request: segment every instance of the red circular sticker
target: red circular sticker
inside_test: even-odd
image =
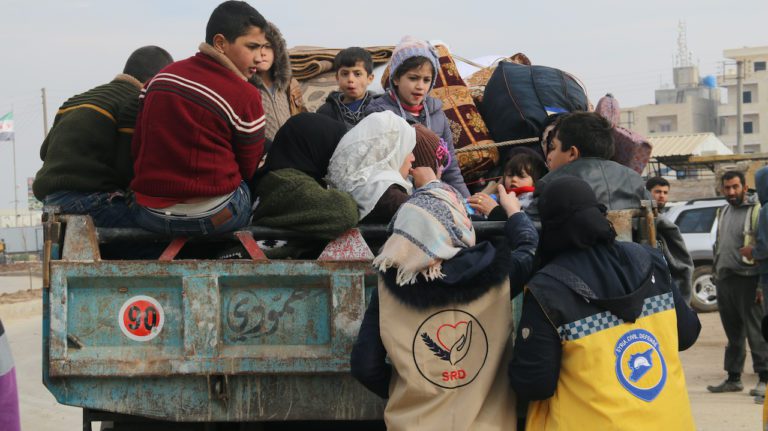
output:
[[[136,341],[149,341],[158,335],[162,329],[164,322],[164,312],[162,307],[158,301],[148,296],[141,295],[130,298],[126,301],[121,308],[118,317],[118,323],[123,333],[129,338]]]

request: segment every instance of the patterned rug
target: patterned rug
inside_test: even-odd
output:
[[[488,130],[471,96],[469,89],[459,74],[456,65],[447,48],[443,45],[436,46],[439,57],[440,68],[435,86],[430,95],[440,99],[443,104],[443,110],[448,118],[453,137],[454,146],[457,150],[462,148],[493,143]],[[497,164],[499,160],[499,154],[496,148],[484,150],[457,152],[458,162],[466,182],[475,180],[484,176],[486,172]]]

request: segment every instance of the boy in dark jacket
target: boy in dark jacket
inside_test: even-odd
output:
[[[546,159],[550,172],[538,181],[532,204],[525,211],[534,220],[539,220],[538,201],[539,193],[550,183],[563,176],[572,176],[582,179],[590,185],[596,196],[599,203],[605,205],[608,210],[641,209],[642,201],[652,199],[640,175],[633,170],[610,160],[614,152],[614,144],[611,125],[606,119],[594,112],[575,112],[562,115],[557,120],[554,127],[547,137]],[[678,228],[675,224],[665,218],[656,218],[657,237],[662,244],[662,250],[669,266],[675,283],[684,299],[690,300],[693,269],[693,261],[685,246]]]
[[[318,108],[317,113],[325,115],[346,124],[348,130],[360,122],[365,115],[365,110],[374,97],[367,89],[374,79],[373,68],[373,61],[370,53],[365,49],[358,47],[350,47],[340,51],[334,58],[334,69],[339,90],[331,93],[324,104]]]
[[[59,108],[52,128],[41,146],[40,153],[43,165],[36,175],[33,187],[34,195],[46,205],[57,205],[63,214],[89,214],[98,227],[130,227],[135,226],[126,203],[125,194],[132,176],[132,164],[130,150],[139,102],[139,93],[144,83],[174,60],[165,50],[156,46],[145,46],[134,51],[127,60],[122,74],[117,75],[113,81],[72,97]]]

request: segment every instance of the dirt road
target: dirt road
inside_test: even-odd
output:
[[[704,431],[737,430],[748,430],[752,431],[761,429],[762,413],[762,406],[754,404],[753,399],[747,392],[757,384],[757,376],[753,373],[750,356],[748,353],[743,378],[745,390],[739,393],[711,394],[706,389],[707,385],[720,383],[726,376],[723,366],[723,357],[726,338],[717,312],[699,315],[703,327],[701,334],[696,344],[689,350],[681,353],[694,419],[698,430]]]
[[[751,363],[748,357],[746,368],[749,372],[744,377],[745,391],[741,393],[711,394],[706,391],[706,385],[720,382],[726,376],[722,369],[725,338],[717,312],[700,315],[703,326],[702,334],[694,347],[681,354],[687,380],[692,409],[698,430],[707,431],[758,430],[760,426],[762,407],[753,403],[753,399],[746,392],[755,385],[757,378],[751,371]],[[81,429],[81,414],[79,409],[59,405],[43,386],[41,380],[41,308],[39,300],[0,304],[0,314],[7,332],[16,364],[19,384],[21,406],[22,424],[24,430],[40,430],[55,429],[64,431]]]

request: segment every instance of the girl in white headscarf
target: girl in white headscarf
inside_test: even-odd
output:
[[[357,203],[361,221],[385,223],[390,220],[402,203],[406,201],[412,190],[412,184],[406,179],[414,158],[412,152],[416,143],[416,131],[403,119],[391,112],[387,111],[369,115],[344,135],[331,158],[326,179],[331,187],[350,193]]]

